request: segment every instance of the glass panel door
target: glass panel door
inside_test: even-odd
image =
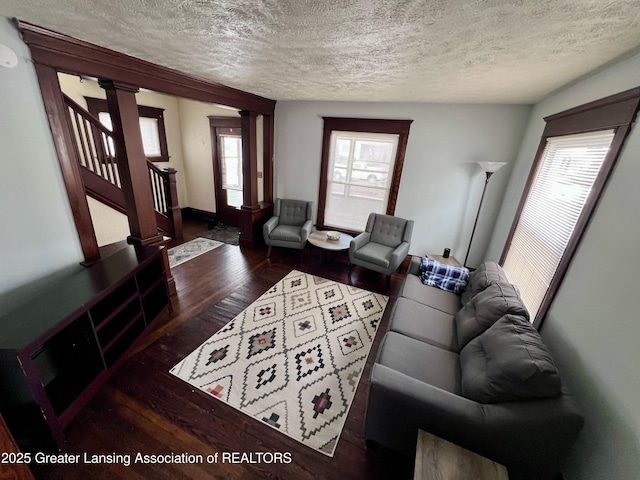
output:
[[[222,188],[226,195],[226,203],[228,207],[240,208],[243,201],[243,183],[242,160],[242,151],[241,136],[233,134],[219,134],[221,156]]]
[[[216,217],[228,225],[239,227],[241,218],[240,211],[243,201],[242,135],[240,117],[209,117],[212,136],[213,161],[215,196]]]

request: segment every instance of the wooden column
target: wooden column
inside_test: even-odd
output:
[[[263,160],[264,180],[263,184],[264,190],[264,203],[268,204],[272,204],[274,200],[273,194],[274,190],[274,163],[273,159],[274,147],[274,119],[273,115],[263,115]]]
[[[99,79],[99,84],[106,92],[108,108],[111,117],[116,157],[131,235],[127,239],[128,243],[146,245],[165,245],[170,239],[164,237],[158,233],[152,194],[152,188],[139,125],[139,111],[135,96],[138,88],[110,80]],[[168,284],[168,288],[171,295],[176,293],[175,280],[171,273],[166,247],[163,251],[163,262]]]
[[[93,226],[79,164],[75,154],[71,132],[71,128],[68,123],[67,108],[63,100],[56,69],[35,62],[35,68],[51,130],[54,143],[73,217],[84,257],[86,263],[92,263],[100,259],[100,255],[97,240]]]
[[[257,168],[257,113],[248,111],[240,111],[241,119],[242,150],[243,160],[243,204],[241,208],[244,210],[255,210],[259,209],[258,197]]]
[[[109,80],[100,79],[99,84],[106,92],[108,107],[111,115],[116,156],[131,234],[128,239],[129,243],[136,243],[144,245],[159,244],[164,240],[158,232],[151,190],[151,183],[139,125],[139,117],[135,94],[139,90],[135,87]]]
[[[241,207],[240,236],[240,245],[243,247],[253,247],[256,241],[255,221],[254,217],[260,210],[260,206],[258,201],[257,164],[257,113],[249,111],[241,111],[241,125],[243,166],[243,203]]]

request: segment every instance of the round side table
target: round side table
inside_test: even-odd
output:
[[[322,250],[337,251],[345,250],[349,248],[350,243],[353,238],[350,234],[341,233],[339,240],[329,240],[327,237],[327,231],[317,230],[309,234],[308,241],[313,245],[320,249],[319,263],[322,259]]]

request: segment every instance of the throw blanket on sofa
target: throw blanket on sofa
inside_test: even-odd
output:
[[[464,267],[453,266],[438,262],[427,257],[423,257],[420,268],[420,277],[423,284],[432,286],[458,294],[463,291],[467,283],[469,276],[469,270]]]

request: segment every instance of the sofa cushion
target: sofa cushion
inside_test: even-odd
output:
[[[453,315],[459,311],[461,307],[459,295],[433,287],[423,285],[418,275],[409,274],[406,278],[399,296],[413,300],[449,314]]]
[[[410,377],[454,394],[460,395],[460,367],[458,354],[433,346],[395,332],[388,332],[382,341],[376,362]]]
[[[466,267],[449,265],[444,263],[438,262],[428,257],[424,257],[421,262],[420,270],[422,283],[429,286],[432,286],[458,294],[466,287],[469,275],[469,271]]]
[[[460,358],[463,396],[482,403],[497,403],[538,398],[555,397],[561,393],[561,382],[555,363],[536,329],[523,317],[512,315],[505,315],[485,332],[473,340],[461,350]]]
[[[354,252],[354,256],[359,259],[385,268],[389,267],[390,259],[393,252],[394,248],[385,245],[369,242]]]
[[[459,347],[463,348],[471,340],[482,333],[502,317],[507,314],[519,315],[529,319],[529,314],[512,284],[495,283],[489,286],[469,300],[455,316],[456,329]]]
[[[502,267],[494,262],[483,262],[476,270],[470,274],[466,287],[461,294],[461,303],[464,305],[477,294],[491,285],[495,283],[510,283]]]
[[[296,226],[286,225],[278,225],[273,229],[269,235],[269,238],[275,240],[296,242],[300,242],[302,238],[301,228]]]
[[[392,310],[389,331],[397,332],[423,342],[457,353],[459,352],[454,320],[452,315],[406,298],[399,298],[395,304]]]
[[[402,218],[386,215],[379,214],[375,216],[375,220],[371,232],[371,241],[383,245],[393,248],[395,248],[401,244],[403,240],[408,221]]]
[[[280,199],[280,207],[278,212],[280,225],[302,226],[308,218],[309,202],[300,200]]]

